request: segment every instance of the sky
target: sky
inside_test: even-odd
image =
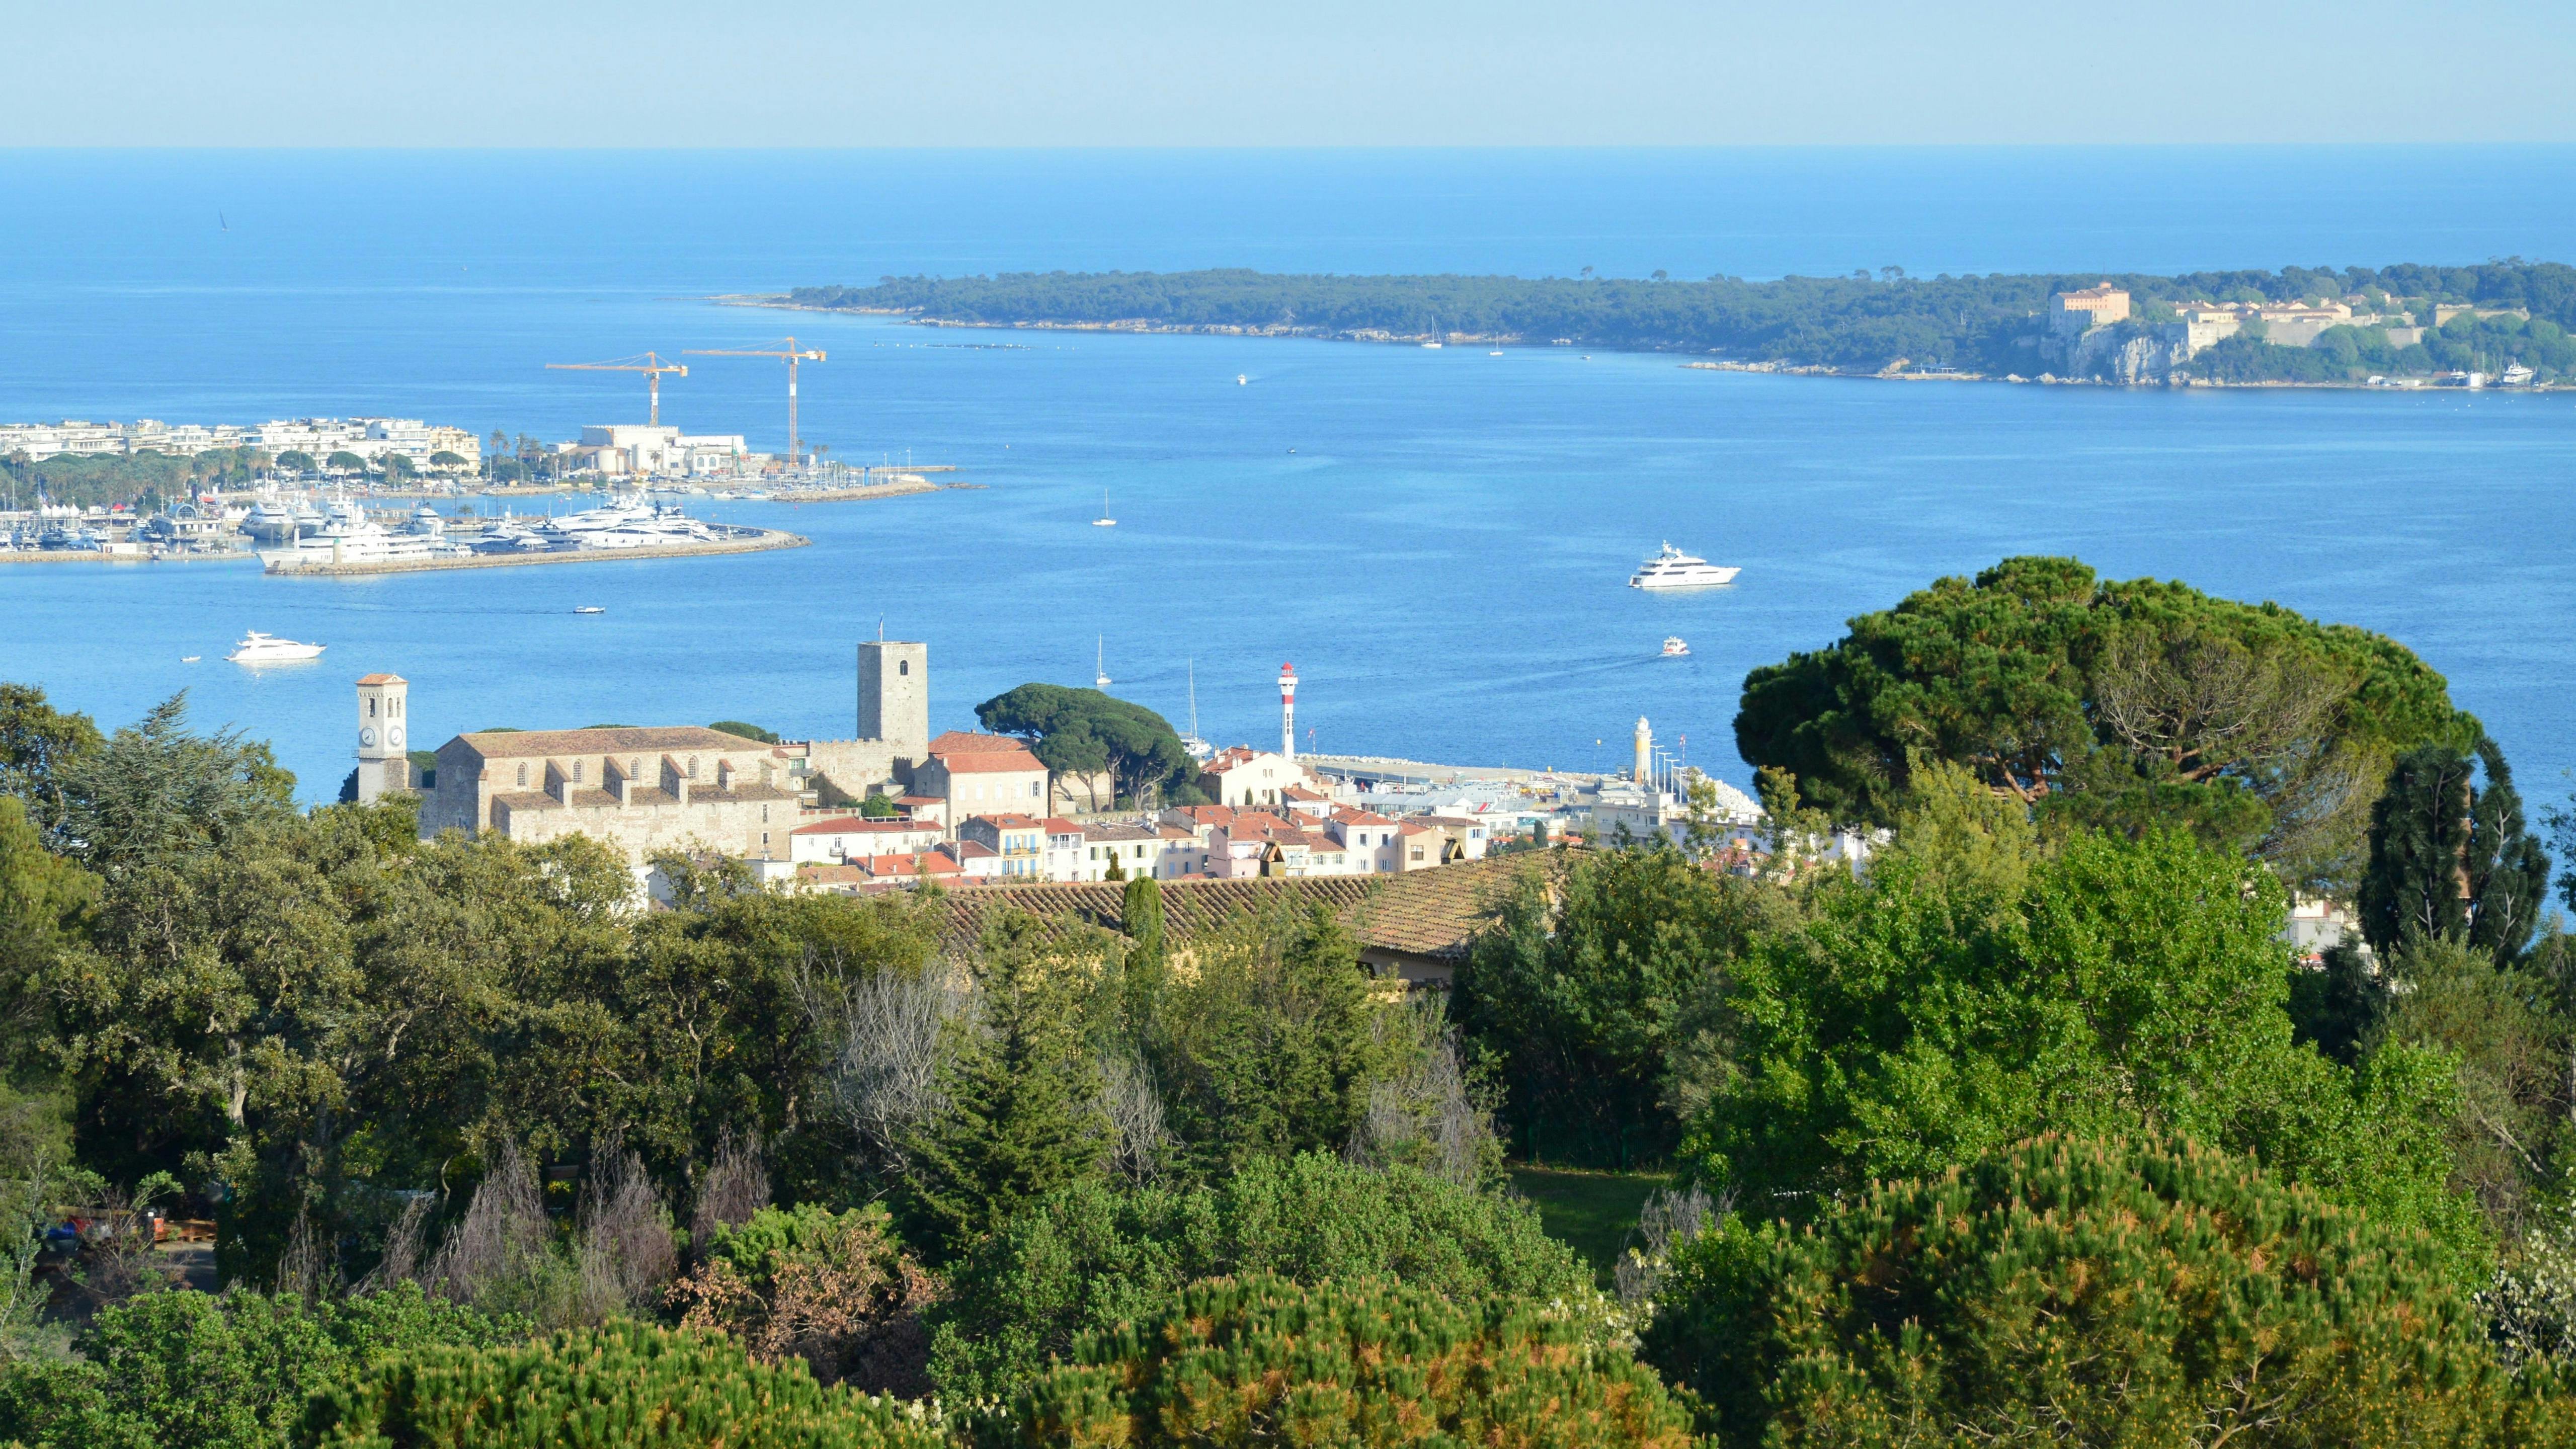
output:
[[[2149,6],[2015,0],[1635,0],[1539,4],[1518,0],[1088,0],[729,0],[435,0],[88,0],[80,5],[13,0],[0,8],[8,60],[0,86],[0,146],[570,147],[1415,146],[2576,141],[2576,4],[2561,0],[2169,0]]]

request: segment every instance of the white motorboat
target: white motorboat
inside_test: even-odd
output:
[[[1690,653],[1687,643],[1678,636],[1668,636],[1663,642],[1661,652],[1664,657],[1683,657]]]
[[[1238,386],[1248,385],[1248,374],[1238,374],[1237,380]]]
[[[1707,587],[1730,583],[1741,571],[1739,567],[1710,565],[1705,559],[1682,552],[1666,542],[1657,556],[1646,560],[1628,582],[1630,587],[1649,590],[1671,590]]]
[[[572,611],[575,615],[594,615],[603,614],[606,610],[601,606],[575,606]]]
[[[309,661],[323,653],[327,646],[287,640],[253,630],[226,657],[229,663],[258,664]]]

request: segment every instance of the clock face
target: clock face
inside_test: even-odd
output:
[[[376,730],[371,726],[361,728],[361,745],[371,747],[376,743],[377,735]]]
[[[386,741],[389,746],[400,747],[403,742],[403,728],[398,724],[388,726],[386,733]]]

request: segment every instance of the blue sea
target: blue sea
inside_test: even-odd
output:
[[[277,416],[387,414],[554,437],[644,413],[635,380],[541,365],[795,337],[830,356],[804,373],[804,431],[844,461],[954,463],[977,488],[861,505],[711,505],[711,516],[796,529],[814,547],[754,556],[328,580],[274,580],[237,565],[0,566],[0,670],[114,726],[186,688],[201,720],[272,739],[311,797],[328,797],[352,762],[351,680],[379,669],[408,677],[423,743],[476,727],[751,720],[795,736],[852,729],[852,641],[878,632],[930,641],[935,727],[970,726],[974,703],[1024,680],[1088,683],[1098,649],[1118,693],[1153,707],[1219,741],[1275,739],[1277,667],[1293,660],[1312,748],[1461,762],[1613,769],[1639,714],[1692,762],[1742,782],[1730,724],[1746,669],[1835,639],[1847,617],[2014,552],[2073,552],[2111,576],[2157,575],[2390,633],[2424,655],[2503,742],[2535,800],[2563,799],[2575,758],[2574,397],[2277,391],[2167,393],[1801,379],[1683,370],[1672,356],[960,330],[710,305],[708,295],[917,273],[1247,265],[1271,270],[1673,274],[2151,270],[2576,256],[2576,147],[1212,152],[0,152],[0,418],[251,422]],[[706,357],[664,387],[666,420],[784,446],[784,383],[775,364]],[[1664,539],[1745,570],[1732,588],[1649,598],[1622,581]],[[220,659],[249,628],[327,643],[319,664],[249,673]]]

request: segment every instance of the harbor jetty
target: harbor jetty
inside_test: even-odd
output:
[[[467,569],[606,562],[749,553],[803,547],[812,542],[804,536],[781,530],[735,527],[727,537],[669,545],[340,562],[270,562],[265,571],[274,576],[338,577]]]

